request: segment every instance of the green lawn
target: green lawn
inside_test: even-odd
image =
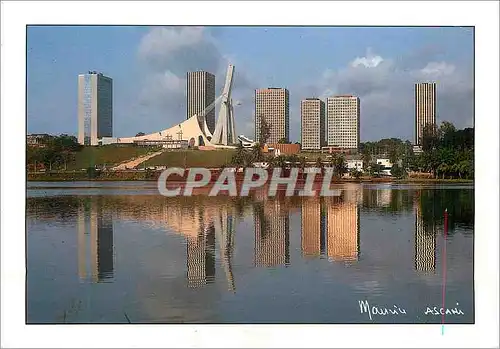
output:
[[[185,167],[202,167],[217,168],[229,163],[235,151],[231,149],[225,150],[213,150],[209,151],[191,150],[177,150],[167,151],[147,161],[146,162],[145,166],[152,166]]]
[[[92,147],[88,146],[83,148],[83,149],[75,154],[75,159],[67,165],[68,170],[88,168],[97,165],[104,165],[108,166],[115,165],[127,160],[152,152],[156,151],[156,149],[151,147],[122,146],[110,145],[105,145],[107,146]]]

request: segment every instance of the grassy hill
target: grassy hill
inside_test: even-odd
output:
[[[122,162],[157,150],[156,148],[150,147],[123,146],[111,145],[105,145],[107,146],[91,147],[87,146],[78,152],[76,152],[73,161],[68,162],[67,166],[68,170],[77,170],[90,167],[97,165],[104,165],[109,166],[118,164]]]
[[[204,151],[194,150],[181,150],[167,151],[145,162],[145,166],[151,166],[188,167],[202,167],[217,168],[229,163],[235,151],[231,149]]]

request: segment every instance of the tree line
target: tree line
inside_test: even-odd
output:
[[[365,171],[374,176],[382,170],[376,162],[376,156],[386,156],[392,164],[391,175],[398,177],[405,177],[410,171],[431,173],[434,178],[449,178],[472,179],[474,175],[474,128],[466,128],[458,131],[452,123],[445,121],[438,127],[434,125],[427,125],[423,130],[421,143],[422,151],[415,155],[412,144],[409,140],[403,141],[397,138],[383,139],[377,142],[367,142],[359,144]]]
[[[48,169],[66,167],[67,163],[73,161],[75,157],[75,153],[82,149],[82,145],[79,144],[77,138],[66,134],[63,134],[59,136],[55,136],[45,135],[40,141],[37,147],[27,145],[27,154],[26,163],[37,168],[41,165]]]

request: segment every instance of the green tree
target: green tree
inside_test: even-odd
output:
[[[262,151],[260,144],[255,144],[252,148],[252,153],[253,161],[255,162],[259,162],[263,160],[263,156]]]
[[[259,116],[260,121],[259,136],[259,143],[263,145],[264,144],[266,144],[270,136],[271,127],[262,115]]]
[[[353,177],[357,179],[359,179],[361,176],[362,174],[363,173],[355,168],[352,168],[349,172],[351,176],[352,177]]]
[[[401,167],[396,163],[392,165],[391,171],[391,175],[395,177],[399,178],[403,177],[405,173],[402,167]]]

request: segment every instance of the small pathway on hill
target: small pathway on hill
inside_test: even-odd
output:
[[[112,168],[112,170],[120,170],[133,169],[141,164],[146,161],[154,157],[159,155],[165,151],[165,149],[156,152],[141,156],[130,161],[124,162]]]

